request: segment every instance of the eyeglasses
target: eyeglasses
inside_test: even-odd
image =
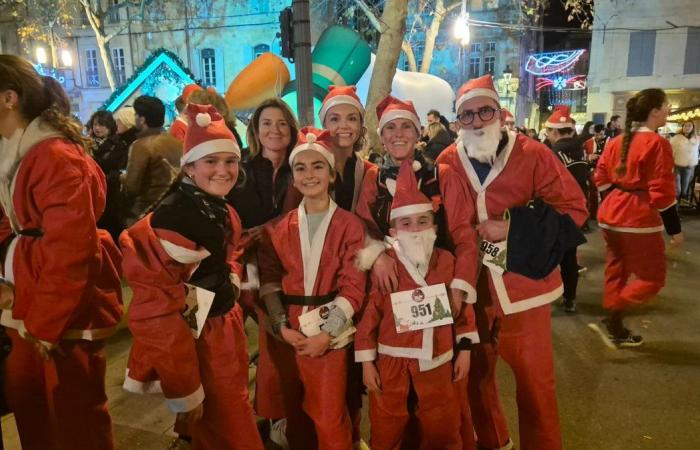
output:
[[[488,122],[494,118],[495,114],[499,110],[491,107],[485,106],[476,111],[467,110],[460,113],[457,117],[459,121],[462,125],[470,125],[474,120],[477,114],[481,122]]]

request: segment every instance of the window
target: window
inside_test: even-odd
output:
[[[214,49],[209,48],[201,50],[201,73],[202,79],[204,86],[216,86],[217,81],[216,72],[216,60],[215,53]]]
[[[487,42],[486,45],[486,51],[489,52],[495,52],[496,50],[496,42],[492,42],[494,41],[490,42]]]
[[[100,87],[100,81],[97,54],[97,49],[87,49],[85,54],[86,56],[86,76],[87,86],[94,87]]]
[[[684,74],[696,74],[700,73],[700,27],[688,27],[687,43],[685,57]]]
[[[117,85],[123,85],[126,81],[126,73],[124,48],[112,48],[112,60],[114,68],[116,79]]]
[[[475,78],[479,76],[481,58],[477,56],[478,57],[470,57],[469,60],[469,78]]]
[[[471,45],[470,52],[473,53],[480,53],[481,51],[481,43],[472,43]]]
[[[654,59],[655,49],[656,31],[640,31],[630,33],[630,37],[627,72],[627,76],[648,76],[653,74]]]
[[[486,56],[484,59],[484,73],[489,73],[493,75],[495,71],[495,56]]]
[[[266,44],[257,44],[253,49],[253,59],[255,59],[265,53],[270,52],[270,46]]]

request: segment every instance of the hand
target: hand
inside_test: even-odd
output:
[[[467,377],[469,371],[470,365],[470,351],[466,350],[462,350],[458,352],[458,355],[453,364],[453,382],[459,381]]]
[[[302,356],[319,357],[326,353],[329,347],[332,338],[327,332],[322,331],[318,334],[307,338],[296,347],[298,355]]]
[[[375,261],[371,271],[372,282],[378,287],[381,293],[388,294],[396,291],[398,287],[398,269],[395,260],[390,257],[385,253],[382,253]]]
[[[190,411],[177,413],[177,420],[181,421],[192,422],[196,422],[202,419],[203,415],[203,402]]]
[[[676,248],[680,248],[683,245],[684,241],[684,234],[681,232],[672,236],[671,235],[670,245]]]
[[[14,302],[14,290],[12,285],[3,283],[0,286],[0,309],[12,309]]]
[[[363,382],[367,388],[369,392],[381,393],[381,382],[379,374],[374,362],[374,361],[362,362],[363,372]]]
[[[307,338],[303,334],[296,330],[294,330],[286,326],[281,326],[280,333],[284,341],[296,348]]]
[[[450,291],[451,295],[449,297],[452,314],[453,318],[456,318],[459,314],[466,300],[467,294],[459,289],[451,288]]]
[[[493,243],[500,242],[506,240],[508,231],[508,222],[504,220],[487,220],[477,225],[476,230],[481,238]]]
[[[264,234],[263,226],[255,226],[257,227],[252,227],[245,230],[244,229],[244,233],[248,234],[255,242],[261,242],[263,238]]]

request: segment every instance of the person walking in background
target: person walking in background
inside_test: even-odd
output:
[[[101,145],[114,135],[117,131],[116,123],[111,112],[103,110],[99,110],[92,114],[86,125],[90,142],[87,149],[91,154],[93,154],[98,151]]]
[[[676,204],[675,181],[673,171],[674,162],[671,147],[667,140],[656,133],[657,129],[665,125],[671,107],[663,90],[645,88],[627,101],[624,134],[610,141],[598,162],[595,173],[595,182],[599,191],[609,191],[598,210],[598,219],[607,248],[603,305],[609,315],[603,320],[604,330],[591,323],[591,327],[600,334],[609,346],[628,347],[642,345],[643,338],[626,327],[623,319],[630,309],[650,301],[664,286],[666,274],[665,247],[662,232],[664,228],[671,237],[671,244],[678,246],[684,241]]]
[[[0,55],[0,135],[2,139],[0,157],[0,202],[4,215],[0,229],[4,266],[0,284],[1,322],[12,342],[12,349],[5,363],[4,391],[8,405],[14,414],[22,448],[26,450],[59,450],[66,449],[109,450],[114,448],[110,415],[107,409],[105,339],[114,333],[122,314],[120,272],[120,253],[108,233],[97,229],[95,222],[104,209],[105,179],[97,164],[86,153],[80,127],[67,114],[68,96],[56,86],[45,85],[30,62],[12,55]]]
[[[435,161],[439,155],[444,149],[452,144],[454,140],[442,124],[436,122],[428,124],[426,132],[429,141],[423,146],[422,154],[430,161]]]
[[[683,123],[681,132],[670,139],[670,143],[672,148],[675,168],[676,180],[676,190],[678,201],[684,200],[688,199],[691,182],[694,176],[696,166],[698,165],[700,140],[696,134],[695,127],[693,122],[688,122]]]

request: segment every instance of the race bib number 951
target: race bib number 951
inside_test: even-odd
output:
[[[392,309],[397,333],[435,327],[453,323],[450,304],[445,285],[443,282],[442,284],[427,286],[391,294]]]

